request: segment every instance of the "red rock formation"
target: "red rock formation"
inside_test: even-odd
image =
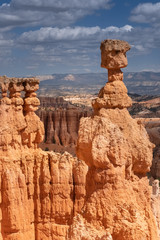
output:
[[[122,73],[119,68],[127,66],[126,51],[130,49],[129,43],[118,40],[107,40],[101,43],[102,59],[102,67],[109,68],[109,81],[99,93],[98,98],[93,101],[93,107],[95,112],[94,117],[86,118],[81,118],[77,148],[77,153],[78,157],[86,162],[89,167],[86,184],[86,199],[83,210],[79,215],[74,217],[73,223],[70,229],[69,238],[73,240],[77,240],[81,239],[88,240],[94,239],[133,240],[146,239],[154,240],[158,239],[157,231],[153,214],[151,209],[150,190],[146,174],[149,170],[152,162],[152,151],[153,147],[142,124],[138,124],[129,114],[126,108],[131,105],[131,101],[127,94],[127,91],[122,81]]]
[[[138,118],[137,121],[143,124],[145,127],[149,136],[151,142],[155,144],[155,146],[153,154],[153,159],[150,174],[154,179],[160,179],[160,118]]]
[[[119,68],[127,65],[125,53],[130,47],[126,42],[115,40],[108,40],[102,43],[102,66],[109,68],[109,81],[99,94],[98,98],[93,101],[94,117],[82,118],[80,126],[77,151],[78,157],[84,161],[73,158],[69,153],[60,154],[52,152],[45,152],[38,148],[38,144],[43,140],[44,134],[43,124],[35,114],[39,101],[35,93],[38,88],[38,80],[34,78],[30,79],[13,79],[1,78],[2,99],[0,99],[0,184],[1,188],[0,197],[0,240],[67,240],[93,240],[97,239],[116,240],[158,240],[156,223],[151,210],[150,191],[146,174],[151,165],[153,144],[150,143],[144,127],[130,116],[126,108],[131,105],[131,101],[127,94],[127,91],[122,81],[123,75]],[[53,122],[52,114],[48,115],[51,125],[50,132],[62,142],[69,141],[74,141],[78,125],[65,124],[72,118],[70,112],[66,114],[57,113],[57,121]],[[23,90],[26,92],[24,100],[20,97]],[[103,63],[103,59],[107,60],[110,59],[108,63]],[[74,122],[78,121],[75,113]],[[9,99],[7,95],[8,89],[10,93]],[[66,132],[71,136],[69,140]],[[48,121],[44,115],[44,121]],[[85,161],[90,168],[86,166]]]
[[[54,146],[59,146],[63,149],[67,148],[66,147],[70,148],[72,152],[75,152],[75,148],[77,140],[78,134],[79,124],[80,118],[85,116],[89,116],[91,115],[91,111],[82,109],[72,105],[61,98],[41,98],[42,101],[40,109],[37,112],[37,114],[43,122],[45,127],[45,135],[44,144],[39,145],[44,149],[52,144],[56,145]]]
[[[158,229],[159,239],[160,237],[160,195],[159,180],[154,180],[151,182],[152,186],[152,192],[151,203],[153,212],[155,217],[156,217],[156,221]]]
[[[67,153],[61,154],[48,152],[44,152],[36,146],[43,140],[44,132],[43,125],[39,118],[34,113],[39,105],[39,101],[35,93],[38,88],[38,79],[13,79],[1,78],[2,98],[0,101],[0,181],[1,190],[0,199],[1,218],[0,216],[0,239],[5,240],[47,240],[51,239],[63,240],[67,238],[68,230],[69,226],[72,222],[73,216],[79,212],[83,206],[85,193],[85,178],[87,170],[87,166],[83,163]],[[24,100],[20,97],[20,92],[24,89],[26,93]],[[7,97],[7,93],[8,87],[10,92],[10,98]]]

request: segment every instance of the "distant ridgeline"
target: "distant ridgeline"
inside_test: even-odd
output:
[[[39,76],[40,80],[40,84],[39,95],[44,96],[52,97],[61,96],[71,95],[88,94],[97,94],[98,90],[105,84],[106,80],[106,73],[89,73],[85,74],[58,74]],[[133,94],[135,93],[141,95],[160,95],[160,72],[125,72],[124,75],[124,81],[128,89],[128,92]]]

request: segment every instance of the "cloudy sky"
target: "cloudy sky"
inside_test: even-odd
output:
[[[160,2],[155,1],[121,0],[0,0],[0,75],[15,76],[22,76],[51,74],[58,73],[77,73],[100,72],[105,71],[100,68],[100,52],[99,47],[102,40],[109,38],[120,39],[128,41],[133,48],[128,53],[128,58],[129,64],[126,71],[144,71],[142,70],[160,71]]]

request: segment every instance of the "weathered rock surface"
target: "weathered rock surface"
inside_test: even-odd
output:
[[[56,98],[44,97],[39,97],[41,103],[40,107],[36,113],[44,124],[45,128],[45,137],[43,143],[40,144],[40,147],[44,150],[51,150],[62,153],[66,151],[70,152],[73,155],[75,155],[75,148],[77,140],[78,135],[79,123],[81,117],[87,117],[92,115],[92,110],[84,106],[80,106],[71,105],[71,103],[66,101],[61,97]],[[137,96],[132,94],[131,96],[133,100],[133,105],[128,109],[131,115],[135,118],[158,118],[159,104],[159,99],[152,96]],[[73,135],[71,130],[71,137],[68,131],[68,125],[69,125],[67,116],[69,112],[70,117],[69,119],[72,127],[78,131]],[[114,76],[113,74],[115,80],[119,76],[123,77],[123,72],[119,73],[119,71],[115,71]],[[123,100],[119,93],[120,99],[119,97],[119,102]],[[110,69],[110,77],[112,71]],[[102,87],[102,92],[104,91]],[[107,98],[109,98],[106,93]],[[128,101],[126,105],[128,105]],[[54,137],[56,134],[56,138]]]
[[[146,96],[141,96],[133,97],[134,101],[132,106],[129,110],[131,115],[135,118],[160,118],[160,98],[156,96],[144,95]]]
[[[159,180],[150,179],[150,183],[152,186],[152,193],[151,202],[152,208],[154,215],[156,218],[156,222],[158,229],[159,239],[160,237],[160,195]]]
[[[1,82],[2,97],[0,101],[0,184],[1,189],[0,196],[0,240],[67,240],[99,240],[127,240],[158,240],[157,226],[159,226],[158,214],[154,211],[156,218],[154,218],[151,208],[151,192],[146,175],[151,166],[153,145],[149,140],[148,136],[142,124],[131,118],[126,108],[131,106],[131,101],[127,94],[127,91],[123,83],[123,74],[119,67],[126,67],[127,61],[125,53],[130,48],[128,43],[109,40],[102,44],[109,44],[109,48],[106,46],[102,62],[109,58],[109,65],[101,64],[109,69],[109,82],[100,92],[98,98],[93,101],[94,116],[81,119],[77,149],[77,154],[80,160],[73,158],[69,153],[60,154],[52,152],[45,152],[38,148],[39,143],[43,141],[44,133],[44,128],[42,123],[35,113],[40,103],[35,92],[38,88],[38,80],[34,78],[21,79],[2,77]],[[74,136],[77,130],[77,125],[66,125],[65,116],[69,124],[72,115],[65,115],[63,112],[56,117],[61,120],[62,124],[57,120],[53,126],[52,114],[48,114],[48,119],[43,116],[44,120],[51,123],[48,132],[52,138],[52,133],[57,142],[60,136],[61,142],[70,141],[66,132]],[[21,93],[24,89],[26,96],[22,100]],[[121,91],[119,95],[118,89]]]
[[[38,88],[38,79],[8,79],[5,77],[1,79],[2,83],[2,97],[0,101],[0,116],[1,120],[0,131],[0,185],[1,189],[0,196],[0,240],[47,240],[51,239],[63,240],[67,239],[68,229],[72,222],[73,216],[80,212],[83,205],[86,192],[85,188],[86,174],[88,169],[86,164],[66,153],[62,155],[54,152],[44,152],[38,148],[38,144],[43,140],[44,134],[44,130],[43,125],[39,118],[35,113],[39,104],[40,104],[35,92]],[[20,96],[22,90],[26,92],[24,100]],[[10,92],[10,98],[6,97],[8,88]]]
[[[69,226],[72,222],[73,216],[77,213],[79,213],[84,203],[85,189],[85,178],[87,170],[87,166],[83,163],[67,153],[62,154],[44,152],[38,149],[36,150],[31,150],[22,151],[22,155],[17,158],[17,151],[14,152],[14,157],[1,157],[1,177],[1,239],[10,240],[26,240],[30,239],[35,240],[45,240],[53,239],[57,240],[66,239]]]
[[[46,147],[50,149],[57,150],[65,151],[65,149],[70,152],[74,154],[75,152],[75,148],[77,140],[80,118],[83,117],[89,116],[91,115],[91,111],[87,108],[86,109],[78,107],[75,106],[66,101],[61,97],[57,98],[46,98],[40,97],[41,102],[41,106],[37,113],[41,120],[44,124],[45,128],[45,135],[44,142],[40,146],[45,150]]]
[[[139,118],[141,119],[137,119],[137,121],[142,123],[145,127],[149,136],[151,142],[155,144],[155,146],[153,154],[153,159],[150,174],[154,179],[160,179],[160,118]]]
[[[112,70],[112,75],[116,69],[116,78],[112,77],[113,87],[109,95],[100,92],[98,98],[93,102],[93,106],[95,113],[93,117],[85,118],[81,118],[77,148],[77,155],[80,159],[84,160],[89,167],[86,180],[86,201],[82,212],[77,216],[75,216],[69,234],[71,240],[83,239],[88,240],[93,239],[134,240],[145,239],[152,240],[158,239],[157,229],[154,217],[151,208],[151,191],[146,174],[149,170],[152,162],[152,153],[153,145],[149,140],[148,136],[142,124],[138,123],[129,114],[124,103],[128,103],[128,108],[132,101],[128,101],[127,91],[122,97],[123,101],[119,101],[120,98],[114,93],[118,93],[115,82],[123,86],[122,77],[120,74],[120,81],[117,77],[117,70],[121,67],[125,67],[127,63],[125,52],[130,48],[124,49],[124,42],[108,40],[103,42],[101,46],[102,54],[102,66]],[[109,81],[104,88],[108,88]],[[114,59],[110,65],[111,57]],[[104,44],[109,45],[104,48]],[[114,95],[114,105],[112,101]],[[102,100],[105,104],[101,105]],[[114,54],[111,54],[115,48]]]
[[[78,134],[79,122],[80,118],[88,115],[90,114],[86,111],[81,111],[75,108],[70,108],[66,109],[57,109],[53,111],[48,111],[44,110],[38,111],[38,116],[39,114],[40,118],[44,120],[45,124],[46,131],[46,135],[45,142],[48,143],[55,143],[59,145],[68,146],[75,146],[77,139]]]

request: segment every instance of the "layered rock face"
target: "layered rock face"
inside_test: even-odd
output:
[[[45,127],[45,137],[44,142],[47,144],[56,144],[58,145],[75,147],[78,135],[79,123],[81,117],[85,117],[90,115],[90,112],[86,110],[76,107],[63,100],[63,98],[40,98],[42,99],[41,103],[41,107],[37,112],[37,114],[44,123]]]
[[[155,146],[153,154],[153,159],[150,174],[154,179],[160,179],[160,118],[140,118],[136,120],[142,123],[145,127],[149,136],[151,142],[155,144]]]
[[[156,217],[156,221],[158,229],[159,239],[160,237],[160,194],[159,181],[158,179],[151,181],[153,179],[150,179],[152,186],[152,190],[151,203],[153,212],[155,217]]]
[[[97,99],[93,101],[94,117],[84,118],[81,119],[77,146],[77,154],[79,158],[85,161],[89,168],[86,179],[86,199],[83,210],[79,215],[75,216],[69,232],[69,239],[76,240],[106,239],[121,240],[142,240],[146,239],[150,240],[154,240],[158,239],[157,230],[154,217],[151,208],[151,193],[146,175],[150,168],[152,161],[152,150],[154,146],[149,140],[148,136],[142,124],[133,119],[129,114],[126,108],[131,106],[131,100],[127,94],[127,90],[123,82],[123,74],[120,69],[127,65],[126,53],[130,48],[129,43],[119,40],[105,40],[101,45],[102,67],[108,68],[108,81],[105,86],[101,89]]]
[[[1,189],[0,196],[0,240],[52,240],[65,240],[67,237],[68,229],[72,222],[73,216],[80,211],[84,203],[85,189],[85,178],[87,170],[87,166],[82,162],[73,157],[67,153],[61,154],[48,152],[44,152],[38,148],[38,144],[43,140],[44,134],[44,128],[42,123],[39,118],[35,113],[39,104],[40,104],[35,92],[38,88],[39,81],[36,79],[21,79],[1,77],[0,81],[1,83],[2,97],[0,100],[0,185]],[[21,91],[25,90],[25,96],[23,100],[21,97]],[[6,95],[9,89],[9,97]]]

